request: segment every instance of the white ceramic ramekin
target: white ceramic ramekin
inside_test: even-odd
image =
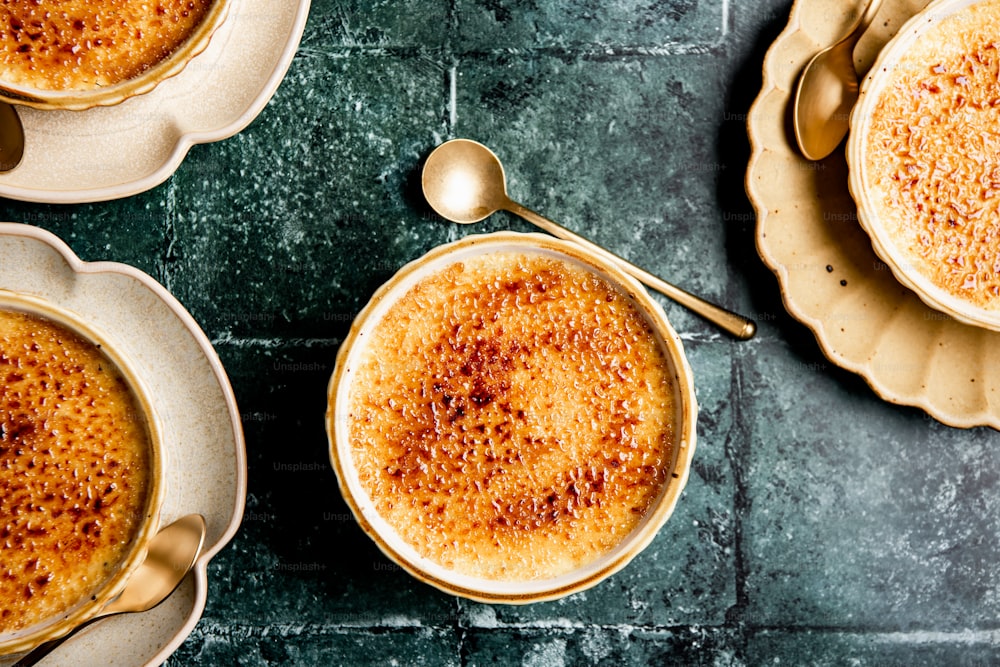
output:
[[[852,112],[850,135],[845,149],[849,168],[849,188],[857,206],[860,224],[870,237],[875,251],[900,283],[914,291],[927,305],[964,323],[1000,331],[1000,299],[993,299],[985,304],[948,290],[933,280],[929,274],[932,261],[917,256],[907,249],[904,234],[895,230],[908,224],[900,207],[888,203],[877,182],[871,165],[875,142],[873,126],[881,99],[899,73],[932,72],[950,45],[933,32],[949,19],[953,25],[976,22],[968,10],[984,0],[937,0],[907,21],[883,49],[861,84],[860,98]],[[938,156],[932,148],[938,142],[925,142],[928,148],[916,147],[915,159],[933,169]],[[995,25],[984,25],[983,32],[995,31]],[[995,249],[996,261],[1000,262],[1000,246]],[[961,206],[978,202],[955,202]],[[996,157],[996,164],[1000,168],[1000,157]],[[933,121],[928,117],[920,122]]]
[[[337,356],[337,363],[329,385],[327,423],[331,458],[344,498],[363,529],[389,558],[420,580],[452,594],[484,602],[518,604],[554,599],[589,588],[617,571],[646,547],[670,516],[687,479],[695,447],[697,411],[692,374],[680,340],[668,322],[664,312],[639,283],[614,266],[576,245],[544,235],[505,232],[473,236],[437,248],[407,265],[381,287],[357,317]],[[376,510],[373,502],[359,483],[351,452],[349,437],[348,403],[358,361],[364,353],[370,331],[416,283],[454,263],[495,252],[515,252],[554,258],[585,268],[628,297],[651,326],[670,366],[675,394],[674,437],[673,457],[665,484],[637,527],[608,553],[564,575],[539,580],[519,581],[496,581],[457,573],[420,555],[401,539]]]
[[[138,417],[143,421],[149,437],[150,449],[148,477],[144,518],[126,554],[104,581],[97,584],[92,594],[58,615],[14,632],[0,633],[0,656],[24,652],[46,641],[60,637],[95,615],[120,592],[131,575],[144,559],[150,540],[158,531],[164,491],[161,427],[148,395],[130,361],[117,352],[111,335],[100,332],[76,315],[39,298],[0,290],[0,309],[26,313],[49,321],[100,347],[101,351],[114,365],[128,386],[141,413]]]
[[[149,92],[162,82],[180,73],[192,59],[206,49],[214,33],[225,20],[229,12],[230,0],[214,0],[205,15],[192,32],[177,48],[157,63],[135,76],[112,85],[81,90],[47,90],[4,81],[0,74],[0,101],[43,109],[82,110],[98,106],[108,106],[118,104],[131,97]]]

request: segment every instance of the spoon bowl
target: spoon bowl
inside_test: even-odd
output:
[[[796,141],[802,154],[810,160],[819,160],[829,155],[835,150],[849,130],[849,119],[851,110],[858,99],[859,85],[853,59],[854,48],[878,11],[883,0],[870,0],[868,5],[843,38],[815,55],[804,68],[796,89],[793,105],[793,122]]]
[[[0,173],[12,170],[21,162],[24,150],[25,140],[23,125],[14,106],[0,101]]]
[[[193,566],[202,549],[206,532],[206,524],[202,515],[192,514],[181,518],[159,531],[150,542],[146,557],[129,579],[119,595],[96,615],[77,626],[68,634],[40,645],[16,662],[14,667],[26,667],[34,665],[81,629],[105,617],[123,613],[148,611],[163,601],[173,592]]]
[[[756,326],[753,321],[719,307],[670,284],[512,200],[507,194],[505,173],[499,158],[486,146],[467,139],[455,139],[439,145],[427,158],[422,173],[422,186],[425,197],[430,205],[439,215],[453,222],[468,224],[480,221],[500,210],[505,210],[521,217],[552,235],[578,244],[614,263],[638,280],[721,327],[738,339],[747,340],[755,336]]]
[[[479,143],[462,139],[457,139],[441,145],[428,158],[425,164],[422,177],[423,190],[428,202],[437,213],[451,221],[463,224],[469,224],[479,222],[500,210],[508,209],[512,203],[506,191],[506,177],[502,164],[493,152]]]

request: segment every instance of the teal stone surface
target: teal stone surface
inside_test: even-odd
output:
[[[763,54],[788,20],[791,0],[431,0],[427,2],[314,0],[300,48],[275,96],[248,128],[226,140],[194,147],[166,183],[119,201],[57,206],[0,199],[0,217],[51,229],[84,259],[126,262],[154,276],[186,306],[211,339],[232,381],[246,434],[250,484],[241,530],[209,567],[210,590],[204,615],[167,665],[363,665],[466,666],[815,665],[908,666],[1000,664],[1000,435],[991,429],[949,429],[915,409],[886,403],[859,378],[826,360],[811,333],[786,313],[776,281],[754,250],[755,217],[742,185],[750,150],[744,123],[760,85]],[[386,559],[355,522],[338,491],[325,432],[326,389],[338,349],[359,309],[398,268],[440,244],[477,232],[532,229],[506,212],[470,227],[444,222],[430,211],[419,190],[421,162],[436,145],[452,137],[468,137],[489,144],[505,163],[511,197],[698,295],[755,318],[761,330],[752,342],[736,342],[687,310],[655,294],[686,344],[699,400],[698,446],[688,484],[672,518],[634,562],[594,588],[551,602],[522,606],[488,605],[453,597],[421,583]]]

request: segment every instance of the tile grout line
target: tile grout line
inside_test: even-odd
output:
[[[457,69],[457,65],[452,65],[449,71],[449,134],[453,134],[457,126],[457,80],[458,74]]]
[[[344,59],[359,55],[394,59],[425,55],[446,57],[451,56],[483,60],[498,57],[551,57],[560,58],[575,56],[591,61],[608,61],[626,57],[650,57],[704,55],[716,54],[723,45],[719,43],[700,42],[670,41],[653,45],[634,44],[611,47],[598,43],[585,43],[571,46],[543,45],[524,47],[501,47],[478,49],[454,50],[449,47],[387,46],[357,45],[341,45],[325,50],[313,47],[302,47],[298,53],[304,56],[328,57],[335,59]],[[728,26],[724,26],[722,36],[728,36]]]
[[[455,610],[455,615],[454,630],[456,634],[458,664],[462,667],[467,667],[470,663],[467,656],[467,641],[469,629],[464,622],[463,608],[464,604],[461,598],[456,596],[454,604]]]
[[[451,66],[448,70],[448,124],[446,137],[453,137],[457,127],[458,112],[457,107],[457,91],[458,63],[459,57],[455,55],[454,42],[455,37],[458,33],[460,26],[458,6],[458,0],[451,0],[448,4],[448,23],[450,27],[447,37],[445,48],[446,54],[450,54]]]
[[[372,632],[429,630],[445,634],[456,629],[454,624],[429,625],[422,623],[368,623],[362,624],[298,623],[294,622],[232,623],[230,618],[223,622],[206,615],[198,623],[199,630],[206,636],[236,629],[249,636],[257,633],[287,635],[298,634],[337,635],[358,631]],[[923,645],[938,645],[950,643],[995,645],[1000,639],[1000,629],[992,628],[977,630],[931,631],[918,630],[910,631],[877,630],[873,632],[861,628],[816,626],[803,625],[794,627],[760,627],[756,631],[816,633],[865,637],[883,643],[913,643]],[[637,631],[673,633],[684,630],[699,629],[725,630],[727,626],[696,624],[664,625],[638,625],[623,623],[582,624],[568,625],[548,625],[528,622],[494,625],[460,625],[463,631],[499,632],[510,631],[542,631],[554,634],[570,634],[595,628],[608,632],[627,633]]]
[[[726,438],[724,449],[733,473],[733,491],[734,535],[733,539],[735,602],[725,613],[725,626],[731,628],[743,637],[744,645],[737,650],[745,650],[748,627],[746,616],[749,606],[747,549],[744,538],[744,520],[752,503],[747,487],[746,470],[746,451],[752,439],[744,422],[742,413],[743,379],[742,355],[738,353],[733,356],[732,364],[733,374],[731,394],[737,400],[733,401],[733,424]]]
[[[258,337],[233,337],[228,331],[211,338],[210,343],[214,346],[225,346],[244,349],[251,348],[273,349],[289,347],[336,347],[342,343],[342,339],[334,337],[328,338],[296,338],[274,337],[270,338]]]
[[[174,260],[176,251],[177,237],[175,224],[177,197],[175,180],[172,178],[166,194],[166,211],[164,231],[164,237],[166,245],[162,258],[162,283],[168,292],[173,293],[170,267]]]

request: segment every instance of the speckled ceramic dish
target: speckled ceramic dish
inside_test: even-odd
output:
[[[838,39],[856,16],[857,7],[837,0],[796,0],[787,25],[763,59],[763,87],[746,119],[753,148],[746,177],[747,191],[757,215],[757,248],[763,260],[776,273],[787,310],[812,330],[823,351],[833,363],[861,375],[884,400],[919,407],[941,422],[960,427],[1000,426],[1000,334],[961,323],[927,306],[912,291],[898,283],[885,263],[873,251],[871,241],[858,222],[857,209],[847,187],[848,172],[842,151],[820,162],[808,162],[798,153],[790,128],[789,103],[799,72],[816,51]],[[866,72],[882,47],[902,26],[928,3],[924,0],[887,0],[855,52],[859,71]]]
[[[61,240],[43,229],[18,223],[0,223],[0,289],[44,300],[108,336],[117,353],[129,360],[133,373],[144,386],[153,411],[158,414],[163,455],[163,499],[160,512],[161,526],[191,512],[204,515],[208,528],[204,549],[193,572],[163,604],[148,612],[108,618],[67,642],[46,658],[46,664],[56,666],[156,665],[162,663],[191,632],[204,610],[209,582],[207,564],[232,538],[241,522],[246,493],[246,455],[239,412],[225,371],[205,334],[182,306],[156,281],[133,267],[117,263],[81,261]],[[14,657],[0,658],[0,665],[10,665]]]
[[[648,544],[669,517],[686,482],[695,446],[697,413],[691,372],[681,344],[662,310],[637,281],[578,246],[543,235],[504,233],[470,237],[437,248],[406,266],[380,288],[357,318],[340,349],[329,387],[327,425],[333,463],[343,495],[362,528],[390,558],[419,579],[452,594],[486,602],[517,604],[557,598],[589,588],[623,567]],[[458,295],[421,327],[406,312],[438,312],[433,304],[418,305],[443,279]],[[397,317],[404,317],[406,336],[398,339],[381,327],[396,327]],[[563,558],[583,543],[601,545],[579,557]],[[632,356],[618,366],[614,350],[623,345]],[[404,367],[422,368],[424,375],[382,365],[401,360]],[[374,365],[391,380],[366,380]],[[641,503],[622,489],[647,488]],[[542,359],[554,359],[561,371],[544,371]],[[627,424],[652,424],[653,433],[631,429]],[[381,466],[382,450],[398,469]],[[389,430],[364,426],[385,419]],[[628,521],[596,519],[626,513]],[[442,528],[421,528],[443,516]],[[438,426],[427,432],[424,417]],[[387,401],[379,387],[388,386]]]
[[[0,75],[0,100],[42,109],[77,110],[118,104],[131,97],[149,92],[164,81],[180,73],[193,58],[204,51],[218,27],[223,23],[229,10],[229,0],[213,0],[202,17],[180,44],[165,57],[131,77],[110,85],[71,90],[58,88],[43,89],[12,82],[8,74],[7,81]],[[92,39],[114,42],[114,36],[97,33]],[[93,30],[100,30],[100,22],[96,18]],[[29,44],[37,39],[37,35],[29,40]],[[77,23],[83,26],[84,22],[78,19]],[[39,29],[39,33],[45,33],[45,29]],[[152,30],[147,30],[147,35],[152,34]],[[124,9],[119,5],[118,11]]]
[[[882,51],[862,84],[861,96],[853,111],[847,151],[850,190],[857,204],[859,221],[872,239],[874,249],[896,278],[932,307],[963,322],[1000,331],[1000,230],[996,229],[998,178],[997,146],[990,142],[997,119],[990,102],[996,97],[996,65],[971,63],[995,57],[995,32],[1000,4],[991,0],[938,0],[911,19]]]
[[[0,309],[26,314],[44,319],[99,348],[102,355],[113,364],[127,384],[135,405],[141,412],[141,428],[148,435],[149,459],[146,469],[145,496],[143,515],[129,549],[103,582],[97,582],[97,587],[88,598],[79,599],[70,607],[53,616],[14,632],[0,633],[0,654],[11,654],[27,650],[43,642],[63,635],[98,612],[116,596],[145,555],[150,538],[156,533],[159,525],[159,513],[163,498],[163,464],[161,460],[161,427],[147,391],[128,358],[118,353],[114,337],[97,331],[87,321],[42,299],[0,289]],[[57,582],[62,573],[54,570]]]
[[[257,116],[277,89],[295,54],[308,16],[309,0],[229,0],[229,14],[204,51],[181,72],[157,86],[155,90],[115,106],[98,107],[76,112],[19,108],[26,135],[25,157],[16,169],[0,175],[0,197],[48,203],[74,203],[115,199],[141,193],[163,182],[176,170],[192,145],[222,140],[241,131]]]

